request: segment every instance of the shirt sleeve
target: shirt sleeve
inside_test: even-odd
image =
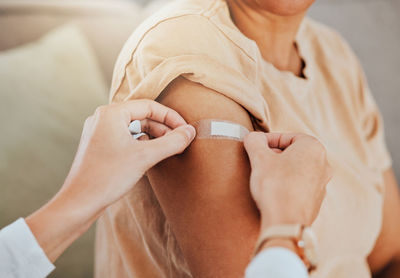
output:
[[[16,277],[21,278],[25,277],[34,278],[43,278],[50,274],[56,267],[51,263],[42,249],[37,242],[29,227],[26,223],[24,219],[20,218],[20,219],[0,230],[0,276],[4,278],[14,278]]]
[[[369,156],[368,163],[370,167],[379,171],[384,171],[391,167],[392,163],[391,157],[386,145],[383,119],[369,87],[364,73],[360,65],[360,88],[358,100],[360,119],[360,124],[362,131],[368,150]]]
[[[110,92],[110,102],[119,102],[131,99],[156,99],[172,81],[181,76],[193,82],[199,83],[208,88],[227,97],[240,104],[262,123],[266,121],[265,111],[266,107],[265,101],[255,85],[255,81],[257,77],[255,61],[243,54],[242,50],[236,46],[208,19],[203,16],[195,15],[189,15],[183,17],[171,18],[150,26],[143,25],[137,29],[123,47],[114,69],[113,80]]]
[[[261,252],[251,261],[246,270],[245,274],[245,278],[266,278],[270,277],[279,278],[308,278],[308,272],[303,262],[296,254],[289,250],[285,248],[277,247],[273,247],[265,250]]]

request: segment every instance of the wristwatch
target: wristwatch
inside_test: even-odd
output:
[[[313,270],[317,267],[318,261],[317,239],[313,231],[310,227],[306,227],[300,224],[296,224],[292,225],[278,225],[269,227],[262,232],[257,242],[255,250],[256,255],[268,241],[272,239],[286,239],[291,240],[294,244],[296,248],[296,252],[303,261],[309,271]]]

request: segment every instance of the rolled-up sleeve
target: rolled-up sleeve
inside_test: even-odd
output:
[[[392,160],[386,144],[383,118],[374,98],[366,79],[366,76],[359,64],[359,87],[360,85],[356,108],[359,107],[360,123],[361,128],[369,153],[369,158],[368,165],[372,168],[376,169],[379,171],[384,171],[388,169],[392,166]]]

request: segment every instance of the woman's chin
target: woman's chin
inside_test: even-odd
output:
[[[307,11],[309,7],[313,4],[315,0],[250,0],[259,7],[273,14],[281,16],[291,16],[303,13]]]

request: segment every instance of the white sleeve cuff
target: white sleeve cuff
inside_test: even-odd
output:
[[[308,272],[302,260],[293,252],[288,249],[279,247],[273,247],[262,251],[256,256],[253,259],[248,266],[245,273],[245,278],[266,278],[270,277],[279,278],[308,278]]]
[[[23,218],[19,218],[18,220],[6,227],[0,230],[0,269],[1,277],[12,278],[20,277],[39,278],[47,277],[56,267],[51,263],[42,249]]]

